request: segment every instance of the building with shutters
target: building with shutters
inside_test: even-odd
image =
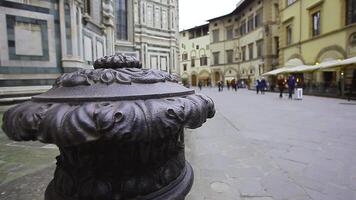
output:
[[[210,43],[209,28],[209,23],[204,25],[198,26],[190,29],[181,31],[179,36],[180,46],[180,68],[182,81],[184,85],[188,85],[197,86],[199,81],[204,85],[210,85],[211,83],[210,51],[209,48]]]

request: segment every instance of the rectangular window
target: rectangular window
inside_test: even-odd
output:
[[[195,57],[191,57],[191,67],[195,67]]]
[[[262,9],[260,9],[260,10],[256,12],[255,19],[255,27],[257,28],[261,26],[262,24]]]
[[[351,24],[356,23],[356,0],[347,0],[346,11],[346,23],[347,25]]]
[[[249,32],[253,30],[254,28],[254,17],[252,16],[251,15],[248,19],[248,28],[247,32]]]
[[[188,60],[188,55],[189,54],[185,53],[183,54],[182,55],[182,60],[184,61]]]
[[[127,0],[118,0],[115,2],[116,10],[116,33],[117,39],[122,40],[128,40],[127,21]]]
[[[209,31],[209,27],[207,26],[208,27],[204,27],[202,31],[203,31],[203,36],[208,35]]]
[[[234,32],[235,32],[235,37],[239,35],[240,33],[239,32],[239,28],[236,28]]]
[[[187,64],[183,64],[183,71],[187,71]]]
[[[219,30],[217,29],[215,30],[213,30],[213,42],[218,42],[219,40]]]
[[[241,35],[245,35],[246,33],[246,20],[242,20],[240,27],[240,33]]]
[[[214,65],[218,65],[219,63],[219,56],[220,52],[214,52],[213,55]]]
[[[226,30],[226,39],[229,40],[233,39],[233,27],[231,26],[229,27],[227,27]]]
[[[242,61],[246,61],[246,47],[245,46],[241,48],[241,55]]]
[[[200,66],[207,66],[207,57],[205,56],[201,57],[200,58]]]
[[[252,60],[254,56],[253,55],[253,43],[252,43],[248,45],[249,53],[249,60]]]
[[[292,29],[291,25],[288,25],[286,28],[286,43],[287,45],[291,45],[292,43]]]
[[[320,11],[318,11],[312,14],[312,36],[316,36],[320,35]]]
[[[229,64],[233,63],[233,50],[226,50],[226,56],[228,65]]]
[[[263,54],[263,40],[260,40],[256,42],[257,52],[257,58],[262,58]]]

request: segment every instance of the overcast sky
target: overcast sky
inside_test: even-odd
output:
[[[241,0],[179,0],[180,28],[178,29],[182,30],[194,27],[200,25],[205,24],[206,20],[227,14],[233,11],[237,3]]]

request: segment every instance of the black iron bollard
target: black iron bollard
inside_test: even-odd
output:
[[[57,79],[52,89],[43,94],[33,97],[31,101],[18,105],[8,110],[4,115],[3,129],[9,138],[18,141],[38,140],[44,143],[56,144],[59,148],[60,154],[57,158],[57,167],[53,178],[46,191],[45,200],[121,200],[125,199],[160,200],[183,200],[190,190],[193,183],[193,171],[189,163],[185,161],[184,142],[184,127],[191,128],[198,128],[209,118],[213,117],[215,112],[213,101],[204,95],[195,95],[194,91],[177,84],[177,77],[162,71],[147,69],[141,69],[140,63],[132,57],[119,55],[105,57],[96,61],[92,70],[81,70],[63,75]]]

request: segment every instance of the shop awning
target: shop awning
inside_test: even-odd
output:
[[[318,65],[299,65],[301,66],[297,66],[287,71],[287,72],[291,73],[295,72],[293,73],[305,72],[312,71],[316,70],[320,68]]]
[[[334,68],[338,67],[342,67],[348,65],[356,64],[356,57],[352,57],[344,60],[333,60],[325,62],[319,64],[321,70],[326,69]]]
[[[289,73],[286,71],[288,71],[295,67],[293,67],[287,66],[289,67],[284,67],[278,68],[276,69],[263,74],[261,75],[264,76],[275,75],[285,73]]]
[[[332,60],[326,61],[316,65],[304,65],[292,66],[282,67],[263,74],[263,76],[274,75],[276,75],[286,73],[299,73],[311,71],[320,70],[329,70],[332,68],[340,67],[355,64],[356,66],[356,57],[352,57],[344,60]]]

